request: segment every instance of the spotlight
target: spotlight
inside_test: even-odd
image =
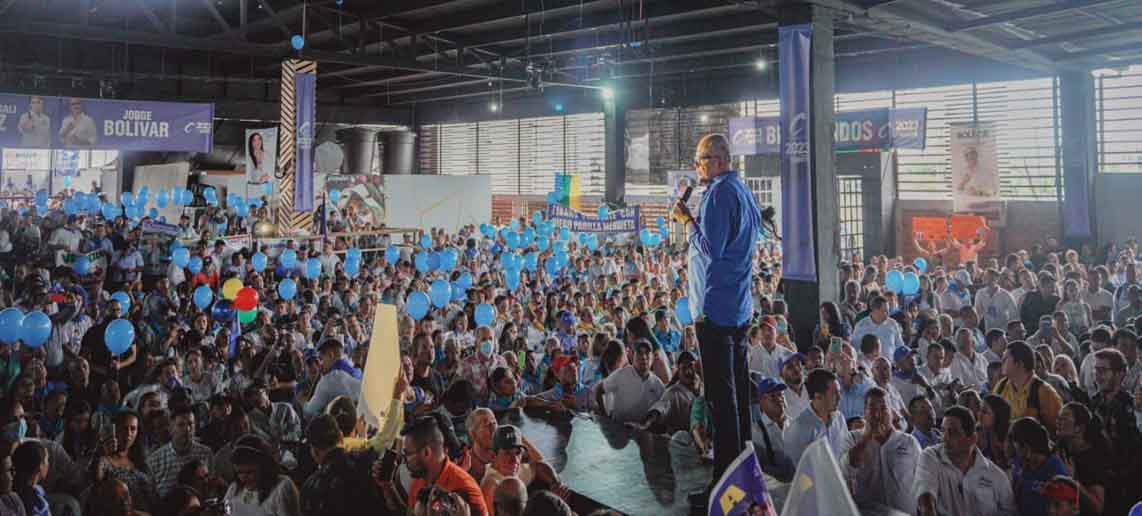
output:
[[[700,119],[701,123],[707,123],[709,120],[709,116],[705,114],[701,114],[703,115],[700,115]]]
[[[564,112],[564,105],[560,103],[556,103],[558,104],[555,104],[554,109],[555,111],[560,113]]]
[[[759,59],[755,61],[755,68],[760,71],[762,71],[766,69],[768,65],[767,61],[763,59]]]
[[[609,87],[604,87],[600,90],[603,98],[608,100],[613,99],[614,95],[613,89]]]
[[[489,110],[492,112],[498,112],[500,108],[499,104],[493,101],[489,105]]]

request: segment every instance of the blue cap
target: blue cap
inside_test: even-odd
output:
[[[576,324],[576,317],[572,312],[567,310],[562,310],[559,316],[561,322],[573,326]]]
[[[905,346],[898,346],[895,350],[893,354],[893,358],[894,362],[897,362],[911,354],[915,354],[915,351],[909,347]]]
[[[807,356],[803,353],[799,352],[795,352],[783,360],[781,364],[782,370],[785,366],[785,365],[794,360],[797,360],[803,363],[807,361]]]
[[[763,377],[754,382],[759,395],[763,395],[782,391],[787,389],[787,385],[780,381],[769,377]]]

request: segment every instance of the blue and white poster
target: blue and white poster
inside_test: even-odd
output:
[[[893,148],[924,149],[926,132],[926,108],[903,108],[899,109],[876,109],[837,113],[834,122],[834,150],[841,151],[887,150]],[[729,120],[732,155],[758,155],[779,153],[781,149],[781,119],[777,117],[738,117]]]
[[[296,169],[294,199],[294,212],[312,212],[315,208],[314,171],[314,145],[316,86],[316,75],[312,73],[300,73],[295,75],[296,114]]]
[[[94,149],[151,151],[210,152],[213,141],[213,105],[206,103],[190,103],[97,99],[11,94],[0,94],[0,147],[47,149]]]
[[[783,209],[782,220],[782,244],[784,277],[795,280],[816,281],[817,277],[814,237],[814,222],[812,210],[813,188],[810,124],[810,65],[812,28],[809,24],[779,27],[779,40],[781,131],[780,171]]]

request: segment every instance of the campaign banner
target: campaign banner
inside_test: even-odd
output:
[[[181,233],[181,228],[177,225],[164,223],[151,219],[146,219],[141,223],[141,227],[144,234],[157,234],[177,238]]]
[[[781,108],[780,172],[783,210],[782,217],[782,248],[784,277],[794,280],[816,281],[817,277],[813,209],[813,185],[811,155],[810,113],[810,73],[812,28],[809,24],[779,27],[780,100]]]
[[[768,492],[766,483],[752,443],[746,443],[746,447],[727,468],[711,492],[708,507],[707,516],[776,516],[776,510],[772,499]]]
[[[277,161],[278,127],[250,129],[245,130],[246,151],[245,166],[248,184],[262,184],[273,180],[275,176]]]
[[[641,229],[640,220],[640,211],[638,206],[614,210],[610,211],[610,216],[606,219],[601,219],[596,216],[587,215],[569,208],[560,204],[548,204],[547,217],[558,227],[566,227],[571,231],[575,232],[615,234],[620,233],[636,233]]]
[[[75,149],[100,149],[149,151],[210,152],[213,141],[213,105],[208,103],[189,103],[79,98],[12,94],[0,94],[0,147],[48,149],[52,148]]]
[[[925,149],[927,108],[903,108],[899,109],[878,109],[836,113],[834,117],[834,150],[841,151],[884,150],[894,148]],[[781,126],[780,117],[742,117],[730,119],[729,126],[732,155],[750,155],[775,154],[780,152]]]
[[[995,125],[989,122],[951,123],[949,130],[953,200],[953,209],[957,212],[966,212],[984,208],[988,205],[999,201],[1000,187]]]
[[[295,75],[296,122],[296,169],[294,199],[294,212],[312,212],[315,208],[314,169],[314,146],[316,87],[316,74],[310,73],[299,73]]]

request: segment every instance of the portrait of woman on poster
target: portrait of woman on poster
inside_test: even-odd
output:
[[[266,160],[266,153],[264,148],[263,137],[261,133],[255,132],[250,135],[248,142],[248,156],[251,166],[249,181],[251,183],[262,183],[271,180],[271,171],[267,165]]]

